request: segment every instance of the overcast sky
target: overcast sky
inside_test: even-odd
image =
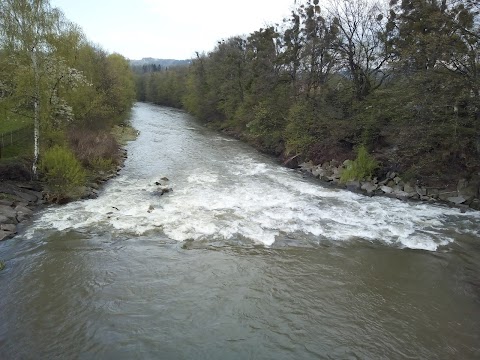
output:
[[[67,18],[81,26],[89,40],[110,52],[117,52],[131,59],[140,59],[144,57],[186,59],[193,57],[196,51],[208,51],[213,49],[217,41],[235,35],[248,34],[267,24],[280,23],[290,12],[295,0],[253,0],[231,1],[209,0],[186,0],[180,1],[162,0],[50,0],[51,5],[62,9]]]

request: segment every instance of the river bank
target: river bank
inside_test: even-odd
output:
[[[139,103],[132,111],[132,123],[141,133],[137,140],[127,144],[128,156],[120,175],[110,180],[96,199],[46,207],[13,240],[0,242],[0,258],[7,267],[1,272],[0,323],[0,358],[64,358],[146,358],[273,358],[282,360],[327,358],[381,358],[471,359],[479,357],[480,235],[478,227],[480,213],[421,203],[394,200],[383,196],[370,197],[323,186],[299,172],[282,167],[272,157],[261,154],[249,145],[209,130],[181,111]],[[174,191],[160,196],[156,183],[165,175]]]
[[[311,161],[299,164],[297,168],[301,171],[310,175],[318,179],[324,184],[345,189],[368,196],[384,196],[401,200],[412,201],[420,201],[430,203],[438,203],[458,208],[463,212],[469,209],[476,210],[480,210],[480,201],[479,197],[480,185],[480,177],[469,180],[463,179],[458,180],[456,187],[448,186],[433,186],[423,185],[409,181],[404,181],[400,175],[392,171],[386,173],[384,177],[380,178],[376,177],[370,180],[341,182],[341,176],[348,166],[351,161],[347,160],[342,163],[333,160],[319,165],[314,165]]]
[[[19,228],[29,222],[34,213],[46,206],[54,204],[65,204],[75,200],[96,198],[102,185],[110,179],[116,176],[123,166],[123,163],[116,167],[115,171],[105,172],[103,171],[94,173],[92,179],[89,183],[82,187],[73,195],[66,194],[62,197],[52,196],[49,192],[45,183],[41,181],[22,180],[16,179],[3,181],[0,185],[0,241],[9,239],[13,237],[17,234]],[[127,155],[124,149],[122,159],[126,159]]]
[[[319,180],[322,185],[343,189],[367,196],[382,196],[407,201],[417,201],[435,204],[441,204],[460,209],[463,212],[470,209],[480,211],[480,173],[465,178],[460,174],[452,174],[448,183],[444,184],[440,182],[430,183],[413,179],[407,179],[401,174],[386,167],[379,166],[372,179],[363,181],[357,180],[344,183],[340,179],[343,172],[354,159],[345,159],[345,155],[339,159],[332,159],[319,164],[311,160],[302,162],[307,156],[301,154],[291,157],[287,156],[283,151],[276,153],[267,150],[251,136],[232,128],[226,128],[214,122],[208,124],[207,127],[249,144],[261,152],[276,157],[279,163],[289,168],[296,169]]]
[[[5,164],[0,164],[0,241],[12,238],[17,234],[19,229],[30,221],[35,212],[46,206],[54,204],[65,204],[76,200],[97,198],[101,187],[109,180],[117,176],[123,167],[128,155],[124,145],[136,138],[138,131],[129,126],[123,126],[113,128],[112,133],[119,145],[116,156],[116,163],[108,169],[91,169],[88,182],[71,193],[61,194],[52,193],[46,181],[33,181],[29,166],[19,162],[13,162]]]

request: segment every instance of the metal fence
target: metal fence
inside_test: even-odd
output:
[[[0,158],[5,155],[4,149],[14,146],[18,146],[29,145],[33,143],[33,126],[29,125],[20,129],[4,133],[0,133]]]

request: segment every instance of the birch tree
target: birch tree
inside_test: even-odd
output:
[[[8,55],[10,61],[17,70],[17,82],[25,86],[17,86],[17,92],[21,91],[25,101],[24,105],[28,111],[33,112],[34,134],[34,155],[32,167],[33,175],[37,177],[37,169],[40,153],[40,133],[42,118],[49,118],[49,109],[45,109],[46,104],[50,104],[51,108],[55,108],[65,115],[70,115],[68,107],[57,95],[60,82],[66,80],[70,82],[81,79],[81,74],[66,66],[64,61],[55,56],[55,43],[62,34],[62,29],[66,23],[60,10],[51,6],[47,0],[3,0],[0,4],[0,42],[3,52]]]

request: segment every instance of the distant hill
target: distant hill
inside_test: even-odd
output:
[[[131,66],[135,66],[154,65],[164,67],[162,68],[169,67],[187,66],[191,64],[191,60],[187,59],[184,60],[168,59],[144,58],[140,60],[130,60],[130,62]]]

